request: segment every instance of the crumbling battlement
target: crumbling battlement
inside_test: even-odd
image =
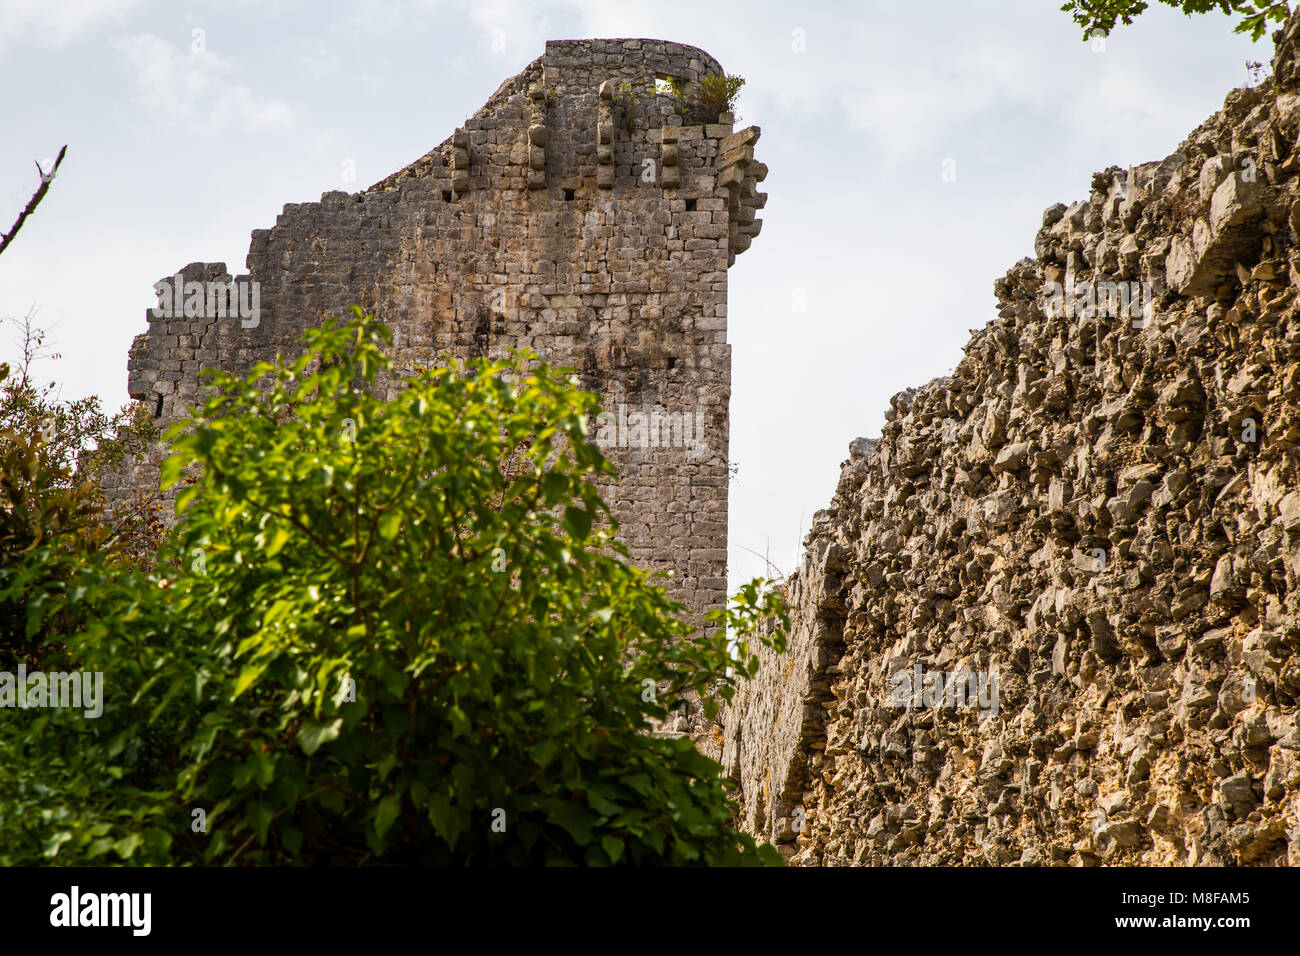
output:
[[[728,267],[758,232],[765,166],[753,160],[758,127],[734,131],[730,114],[682,119],[681,107],[697,104],[701,77],[724,72],[715,60],[692,46],[647,39],[549,41],[545,54],[500,87],[484,107],[432,151],[361,193],[327,192],[319,202],[286,205],[273,228],[254,231],[241,287],[256,282],[260,308],[256,320],[192,314],[149,318],[149,330],[134,340],[128,365],[130,395],[149,403],[164,426],[201,400],[199,371],[213,366],[240,373],[280,351],[293,354],[301,331],[357,303],[379,315],[393,331],[398,366],[447,354],[462,360],[529,347],[553,365],[571,366],[623,426],[605,451],[621,472],[619,482],[606,492],[635,561],[646,567],[675,571],[669,592],[698,615],[725,600],[730,349],[726,341]],[[135,462],[108,480],[110,497],[118,502],[158,486],[157,460]],[[192,263],[181,271],[181,282],[231,281],[225,264]],[[661,419],[695,424],[689,444],[675,431],[651,432]],[[684,82],[684,101],[656,91],[656,79]]]
[[[1256,88],[1233,90],[1219,111],[1163,161],[1096,174],[1088,200],[1047,209],[1034,251],[995,284],[999,316],[972,337],[954,374],[893,397],[880,439],[853,441],[830,507],[816,515],[801,566],[786,586],[794,625],[786,654],[762,653],[763,669],[722,714],[723,763],[740,789],[744,824],[801,864],[1239,865],[1300,864],[1300,124],[1299,15],[1278,32],[1273,78]]]

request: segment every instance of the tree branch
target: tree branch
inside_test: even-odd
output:
[[[66,153],[67,148],[66,143],[60,151],[52,167],[48,173],[41,168],[39,162],[36,164],[41,180],[41,184],[27,205],[19,215],[16,221],[8,233],[0,237],[0,254],[5,250],[26,220],[34,211],[46,194],[53,179]]]

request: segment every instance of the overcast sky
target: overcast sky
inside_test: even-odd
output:
[[[994,318],[993,281],[1031,250],[1043,208],[1086,197],[1092,172],[1162,158],[1248,78],[1246,60],[1271,60],[1271,41],[1251,44],[1220,14],[1189,18],[1157,6],[1101,44],[1086,43],[1057,0],[908,0],[831,3],[581,0],[531,3],[518,0],[213,0],[0,0],[0,228],[6,230],[37,184],[34,159],[49,161],[66,142],[69,154],[47,198],[0,261],[0,318],[19,318],[33,307],[62,358],[40,368],[70,399],[94,392],[114,408],[126,400],[126,355],[133,336],[145,330],[153,282],[191,261],[223,261],[243,273],[251,230],[270,227],[285,203],[318,200],[322,191],[362,189],[435,146],[554,38],[653,37],[700,46],[748,81],[739,100],[740,124],[763,127],[756,157],[770,166],[763,232],[731,270],[729,319],[733,358],[730,459],[740,466],[731,488],[730,573],[733,584],[763,570],[758,551],[787,572],[813,513],[829,501],[851,438],[878,435],[890,395],[952,371],[970,332]],[[15,353],[14,328],[0,324],[0,360]]]

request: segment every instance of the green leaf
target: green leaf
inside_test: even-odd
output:
[[[531,749],[530,754],[539,769],[544,770],[550,763],[554,757],[559,745],[557,740],[544,740]]]
[[[232,696],[236,698],[255,682],[265,669],[266,662],[244,665],[236,681]]]
[[[617,863],[623,852],[624,845],[622,840],[612,835],[606,835],[601,838],[601,846],[609,857],[612,863]]]
[[[341,718],[326,722],[305,720],[297,735],[297,739],[304,753],[311,757],[322,745],[339,737],[343,722]]]
[[[257,750],[251,754],[249,759],[254,769],[254,778],[261,788],[269,787],[274,778],[274,763],[265,751]]]
[[[272,811],[264,804],[260,802],[255,802],[249,806],[249,817],[254,827],[258,846],[265,845],[273,815]]]
[[[381,837],[385,835],[399,815],[401,807],[401,800],[396,796],[390,794],[381,799],[376,809],[374,817],[374,824],[376,832]]]
[[[139,833],[132,833],[115,841],[112,847],[121,859],[130,859],[140,844],[142,839]]]
[[[291,539],[291,530],[283,522],[276,522],[267,535],[266,544],[264,550],[264,557],[271,558],[278,554]]]
[[[449,846],[453,846],[463,829],[463,825],[456,810],[447,794],[443,793],[436,793],[431,795],[428,801],[428,817],[436,832]]]
[[[543,500],[548,507],[556,504],[569,488],[569,479],[564,475],[554,471],[545,473],[542,483]]]
[[[379,534],[383,540],[389,541],[396,537],[404,520],[404,515],[400,510],[394,509],[385,512],[379,519],[378,524]]]
[[[183,475],[184,461],[179,454],[173,454],[164,461],[160,470],[160,487],[165,490],[177,483]]]
[[[61,845],[72,839],[72,834],[66,831],[62,831],[53,835],[44,841],[42,847],[44,856],[48,858],[53,858],[57,856]]]
[[[592,525],[591,513],[584,509],[576,507],[569,507],[565,509],[564,524],[566,528],[575,539],[585,539],[590,533]]]
[[[189,503],[198,496],[200,489],[197,485],[193,485],[187,487],[178,493],[175,504],[175,510],[177,514],[181,513]]]

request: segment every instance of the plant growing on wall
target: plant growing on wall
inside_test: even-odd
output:
[[[632,86],[624,81],[619,83],[615,89],[613,101],[616,127],[629,134],[635,131],[640,125],[641,104]]]
[[[744,78],[737,75],[719,75],[709,74],[701,77],[699,98],[701,107],[713,115],[715,120],[721,112],[733,112],[740,92],[746,82]]]
[[[677,76],[668,78],[669,91],[678,101],[677,112],[691,123],[715,123],[723,112],[734,112],[737,99],[746,81],[738,75],[721,75],[707,74],[700,79],[693,97],[685,81]]]

